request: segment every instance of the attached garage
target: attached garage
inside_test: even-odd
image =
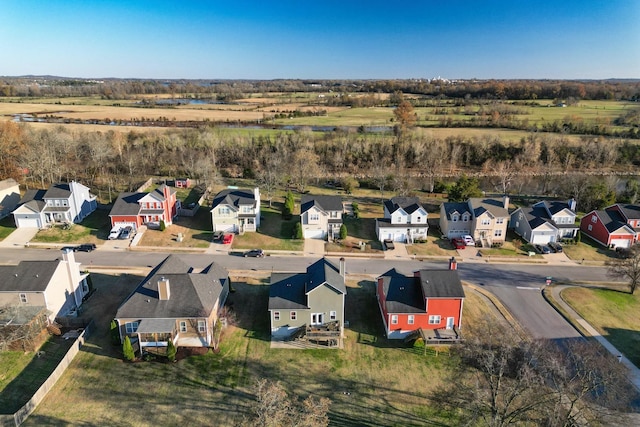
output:
[[[213,231],[219,231],[229,233],[234,233],[237,231],[236,226],[235,224],[231,223],[227,224],[216,224],[215,226],[215,230]]]
[[[611,239],[611,246],[617,248],[628,248],[631,246],[631,242],[633,242],[629,239]]]
[[[556,240],[556,235],[554,234],[548,234],[536,233],[532,235],[531,244],[539,244],[543,245]]]
[[[42,226],[40,218],[26,217],[22,217],[16,216],[15,219],[16,227],[19,228],[41,228]]]
[[[135,222],[123,221],[114,221],[114,226],[119,226],[123,228],[129,226],[130,226],[134,229],[132,230],[137,230],[137,225]]]
[[[305,230],[304,229],[303,235],[305,239],[324,239],[325,235],[325,234],[324,230],[320,229],[315,229],[307,230],[309,229]]]

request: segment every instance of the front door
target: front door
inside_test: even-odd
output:
[[[322,313],[312,313],[311,316],[311,325],[322,325],[324,322],[324,314]]]
[[[446,328],[447,329],[449,330],[454,328],[455,323],[455,318],[453,317],[447,317]]]

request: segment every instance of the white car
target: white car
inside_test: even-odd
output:
[[[472,236],[468,235],[463,235],[462,238],[467,246],[475,246],[475,242]]]
[[[119,238],[120,232],[122,228],[121,226],[114,226],[111,230],[108,237],[109,240],[115,240]]]

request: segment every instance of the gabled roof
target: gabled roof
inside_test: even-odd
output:
[[[17,266],[0,266],[0,292],[44,292],[49,284],[53,276],[61,261],[59,260],[51,261],[21,261]]]
[[[339,293],[346,294],[346,289],[344,281],[344,277],[340,274],[339,268],[324,258],[322,258],[308,267],[306,273],[272,273],[269,300],[269,309],[304,309],[308,308],[308,294],[321,285],[327,285]]]
[[[219,192],[215,197],[212,203],[212,209],[213,209],[220,205],[228,205],[236,209],[242,205],[256,206],[256,199],[253,190],[245,189],[226,189]]]
[[[139,319],[152,318],[158,319],[165,318],[191,318],[208,317],[211,313],[222,292],[223,288],[228,281],[228,271],[217,264],[211,264],[200,273],[193,273],[193,269],[189,266],[179,257],[175,255],[170,255],[151,271],[128,298],[122,303],[117,312],[116,318],[135,318]],[[158,280],[163,277],[169,281],[170,297],[166,300],[160,300],[158,292]]]
[[[456,213],[462,215],[466,212],[471,216],[472,212],[471,212],[467,203],[461,202],[444,202],[443,205],[447,219],[447,220],[451,220],[452,215]]]
[[[59,183],[53,185],[48,189],[44,195],[44,199],[49,199],[53,198],[54,199],[69,198],[71,195],[71,187],[69,183]]]
[[[543,207],[534,205],[534,206],[521,207],[517,209],[512,214],[512,215],[518,212],[522,212],[531,229],[534,230],[544,224],[548,224],[554,227],[556,227],[554,222],[549,217],[547,210]]]
[[[419,270],[421,287],[422,287],[424,298],[464,298],[465,296],[457,270],[452,270],[445,269],[441,270]]]
[[[501,198],[470,198],[469,201],[474,213],[474,216],[477,217],[481,215],[485,212],[489,212],[493,217],[509,217],[508,209],[504,207],[504,200]]]
[[[385,207],[389,213],[393,213],[399,209],[403,209],[406,213],[411,214],[417,210],[422,209],[426,211],[422,205],[417,197],[394,197],[384,202]]]
[[[37,190],[27,190],[24,195],[19,202],[17,208],[13,211],[14,213],[23,207],[23,206],[28,209],[34,212],[38,213],[43,211],[46,205],[44,201],[44,195],[47,191],[41,189]]]
[[[163,184],[154,190],[150,192],[145,194],[143,198],[144,198],[148,197],[161,202],[166,200],[165,193],[165,189],[169,189],[169,194],[173,194],[176,193],[176,190],[164,184]]]
[[[303,195],[301,199],[301,213],[308,211],[312,207],[317,207],[321,210],[326,212],[331,211],[343,211],[343,205],[341,196],[319,195]]]
[[[139,201],[148,193],[128,192],[120,193],[113,206],[109,214],[111,216],[134,216],[138,215],[140,208]]]
[[[640,219],[640,205],[626,204],[616,204],[627,220],[632,219]]]
[[[545,208],[549,211],[551,215],[555,215],[565,209],[575,214],[575,211],[572,210],[569,205],[566,201],[550,200],[552,201],[542,201],[535,204],[534,206],[540,205]]]
[[[603,224],[609,233],[613,233],[619,229],[625,227],[630,230],[632,234],[634,231],[626,222],[622,215],[617,211],[613,209],[609,208],[609,209],[593,211],[592,214],[594,213],[597,214]],[[590,215],[585,215],[586,217]]]

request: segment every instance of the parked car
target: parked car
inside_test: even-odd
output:
[[[549,242],[548,245],[553,251],[559,253],[563,252],[563,248],[561,244],[556,242]]]
[[[246,257],[264,257],[265,255],[264,251],[261,249],[254,249],[244,252],[243,256]]]
[[[546,254],[550,254],[552,252],[551,248],[547,245],[543,245],[542,247],[541,245],[541,253]]]
[[[125,226],[120,232],[118,239],[122,240],[126,240],[130,238],[131,237],[133,232],[133,228],[130,226]]]
[[[395,247],[393,240],[389,239],[385,239],[383,242],[384,246],[386,249],[387,250],[393,250]]]
[[[475,246],[475,241],[471,235],[464,235],[462,238],[463,240],[467,246]]]
[[[460,238],[455,238],[451,240],[452,244],[453,245],[455,249],[464,249],[466,248],[466,244],[464,240]]]
[[[116,240],[120,234],[120,232],[122,228],[120,225],[115,225],[111,230],[108,237],[109,240]]]
[[[542,254],[543,253],[542,246],[538,244],[534,244],[533,247],[536,252],[540,254]]]
[[[233,234],[228,233],[223,236],[222,244],[231,244],[233,240],[234,236]]]
[[[221,242],[224,236],[224,232],[220,231],[215,231],[213,234],[213,241],[216,242]]]
[[[74,251],[86,252],[90,252],[96,249],[96,245],[92,243],[87,243],[89,244],[83,244],[79,245],[74,248]]]

